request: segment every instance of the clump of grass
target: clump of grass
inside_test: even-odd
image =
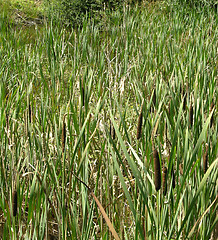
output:
[[[160,163],[158,151],[155,148],[153,152],[154,166],[154,178],[155,188],[157,192],[161,187],[161,178]]]

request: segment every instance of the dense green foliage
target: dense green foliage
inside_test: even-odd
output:
[[[201,12],[195,9],[191,10],[175,1],[171,2],[145,2],[140,5],[123,5],[122,9],[116,8],[98,25],[84,14],[80,28],[66,28],[47,16],[42,24],[36,24],[34,13],[26,13],[26,8],[21,12],[15,9],[14,21],[10,21],[11,6],[6,6],[0,18],[0,201],[0,239],[76,239],[80,240],[99,239],[110,240],[112,236],[95,201],[85,185],[80,182],[78,178],[88,185],[100,201],[121,240],[140,239],[154,240],[177,239],[215,240],[217,223],[218,135],[218,81],[217,56],[218,18],[213,9],[205,7]]]
[[[83,22],[85,16],[92,19],[96,23],[100,23],[104,20],[105,14],[109,14],[106,12],[113,10],[113,11],[119,8],[120,11],[124,10],[122,5],[129,4],[134,8],[137,4],[141,4],[144,2],[141,0],[53,0],[53,6],[52,10],[53,14],[53,19],[55,16],[59,16],[57,20],[59,21],[61,20],[63,24],[67,25],[76,26],[81,26]],[[208,0],[210,1],[202,0],[172,0],[167,3],[174,4],[178,4],[191,10],[200,11],[207,9],[214,9],[217,13],[217,8],[218,0]],[[159,3],[162,1],[153,1]],[[152,2],[152,1],[147,1],[147,3]]]
[[[57,16],[58,15],[59,16],[57,20],[60,21],[61,18],[62,23],[69,26],[81,26],[85,17],[87,18],[91,18],[95,23],[99,23],[101,25],[104,20],[106,13],[107,17],[109,17],[112,11],[119,9],[119,11],[122,11],[125,4],[130,4],[134,6],[143,2],[139,0],[53,0],[51,3],[49,0],[50,7],[52,6],[53,17]]]
[[[197,7],[203,8],[207,7],[214,8],[216,11],[218,2],[217,0],[175,0],[182,4],[187,5],[192,8],[197,8],[195,7],[199,8]]]
[[[100,22],[102,18],[105,14],[105,10],[114,10],[122,6],[125,2],[126,1],[116,0],[56,0],[50,5],[53,9],[52,10],[55,14],[59,16],[58,20],[62,19],[60,20],[66,25],[77,26],[81,26],[83,22],[84,17],[87,17],[92,19],[92,21],[99,22]]]

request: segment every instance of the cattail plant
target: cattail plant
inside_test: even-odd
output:
[[[141,138],[142,127],[143,113],[142,115],[143,109],[144,99],[141,106],[141,108],[140,113],[138,119],[137,134],[136,139],[137,137],[137,140]]]
[[[66,128],[65,119],[65,115],[63,119],[62,134],[62,152],[63,154],[65,150],[66,136]]]
[[[207,170],[208,160],[208,145],[206,145],[205,150],[203,157],[203,170],[205,174]]]
[[[167,176],[167,167],[164,167],[163,170],[163,191],[164,197],[166,195],[167,191],[167,178],[166,180]]]
[[[190,129],[193,125],[193,106],[191,102],[190,101],[189,115],[189,123]]]
[[[153,153],[154,165],[154,178],[155,188],[157,192],[161,187],[161,178],[160,163],[158,151],[155,148]]]
[[[17,193],[16,189],[15,189],[12,194],[12,206],[13,216],[15,217],[17,214]]]

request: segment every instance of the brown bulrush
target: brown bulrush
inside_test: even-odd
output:
[[[143,110],[143,106],[144,100],[143,101],[141,107],[140,113],[138,119],[137,133],[137,137],[136,135],[137,140],[141,138],[142,127],[143,113],[142,115]]]
[[[205,150],[203,157],[203,168],[204,174],[205,174],[207,170],[208,160],[208,145],[206,145]]]
[[[157,192],[161,187],[161,175],[159,155],[157,150],[155,148],[153,153],[154,165],[154,176],[155,180],[154,178],[155,188]]]
[[[190,103],[189,114],[189,126],[192,127],[193,125],[193,108],[192,103]]]
[[[15,189],[12,194],[12,204],[13,216],[16,216],[17,214],[17,192]]]
[[[167,178],[166,180],[167,174],[167,167],[164,167],[163,170],[163,191],[164,197],[166,195],[167,191]]]
[[[65,118],[65,116],[63,120],[62,135],[62,151],[64,154],[65,149],[66,135],[66,129]]]

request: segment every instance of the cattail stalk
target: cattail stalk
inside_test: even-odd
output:
[[[164,167],[163,170],[163,191],[164,197],[166,195],[167,191],[167,178],[166,180],[167,174],[167,167]]]
[[[153,153],[154,165],[154,178],[155,188],[157,192],[161,187],[161,178],[160,163],[158,151],[155,149]]]
[[[15,189],[12,194],[12,204],[13,216],[15,217],[17,214],[17,192]]]

